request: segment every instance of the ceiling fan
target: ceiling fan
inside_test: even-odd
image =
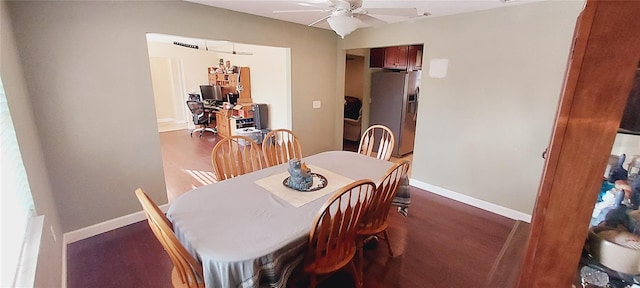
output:
[[[363,4],[363,0],[327,0],[328,7],[324,9],[294,10],[277,10],[272,13],[286,13],[309,12],[330,12],[329,14],[309,24],[308,26],[313,26],[326,20],[331,28],[334,31],[343,38],[358,28],[366,26],[376,26],[388,23],[387,22],[374,16],[375,15],[384,16],[382,15],[391,16],[414,17],[418,16],[416,8],[362,8]]]

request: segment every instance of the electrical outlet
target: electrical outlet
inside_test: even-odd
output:
[[[313,101],[313,109],[317,109],[321,108],[321,101]]]
[[[50,229],[51,233],[54,243],[57,242],[57,239],[53,226],[50,226]]]

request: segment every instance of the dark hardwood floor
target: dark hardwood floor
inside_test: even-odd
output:
[[[365,251],[365,287],[483,287],[490,271],[515,222],[507,218],[442,197],[411,186],[411,204],[408,217],[403,217],[394,211],[390,217],[389,233],[396,257],[389,258],[384,243],[379,243],[377,248]],[[137,223],[70,244],[67,249],[67,282],[69,288],[90,287],[170,287],[171,262],[145,221]],[[182,168],[210,170],[209,154],[217,136],[190,137],[186,131],[162,132],[161,137],[165,174],[168,189],[174,189],[178,195],[191,189],[191,185],[202,185],[184,173]],[[322,283],[319,287],[353,287],[353,281],[347,272],[339,272]],[[303,280],[295,287],[306,287]]]

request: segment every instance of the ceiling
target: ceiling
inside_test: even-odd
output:
[[[424,0],[418,1],[396,0],[363,0],[363,9],[370,8],[416,8],[417,12],[415,17],[405,17],[369,14],[374,17],[390,23],[418,19],[426,17],[435,17],[499,8],[507,6],[534,2],[543,0]],[[184,0],[187,1],[264,17],[307,25],[330,14],[330,12],[317,11],[313,12],[279,13],[272,13],[278,10],[317,10],[328,9],[330,0]],[[313,26],[325,29],[330,29],[326,21],[322,21]]]

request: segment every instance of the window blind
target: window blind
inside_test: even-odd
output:
[[[0,287],[13,287],[15,283],[28,222],[31,217],[36,216],[30,188],[20,152],[3,85],[0,78],[0,145],[1,153],[0,180],[1,184],[0,203],[0,236],[1,262]]]

